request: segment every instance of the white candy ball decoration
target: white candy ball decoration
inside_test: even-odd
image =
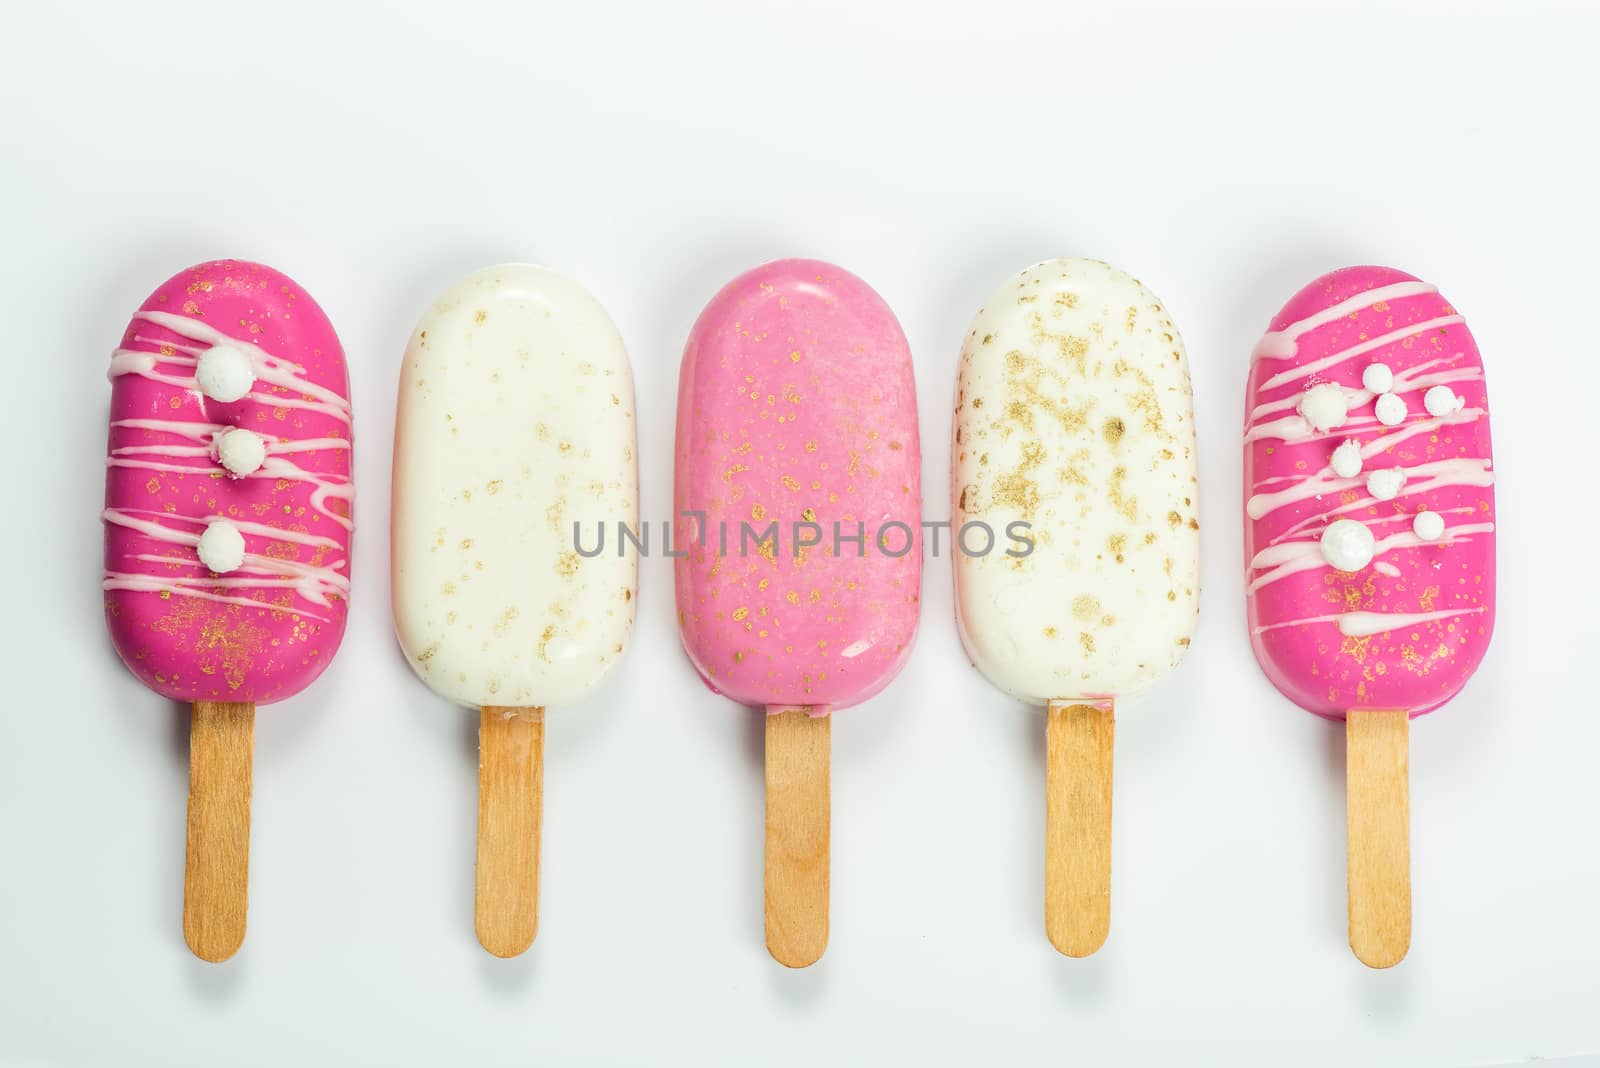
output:
[[[1369,528],[1363,523],[1348,519],[1341,519],[1333,522],[1326,528],[1320,540],[1322,554],[1329,564],[1338,570],[1352,572],[1365,567],[1371,560],[1375,552],[1375,539]]]
[[[249,355],[237,348],[226,345],[216,345],[202,353],[198,360],[195,373],[196,384],[202,393],[210,399],[224,403],[238,401],[250,392],[255,380],[252,361]]]
[[[1341,386],[1325,383],[1311,387],[1303,396],[1298,410],[1315,431],[1324,431],[1338,427],[1345,422],[1348,412],[1348,401]]]
[[[1406,418],[1407,410],[1406,405],[1402,397],[1394,393],[1385,393],[1377,398],[1375,412],[1379,422],[1387,426],[1394,426],[1400,424]]]
[[[1400,467],[1373,471],[1368,477],[1366,485],[1369,494],[1377,500],[1386,501],[1395,498],[1403,487],[1406,480],[1405,472]]]
[[[263,465],[266,454],[266,442],[261,436],[247,429],[235,428],[222,432],[216,439],[216,446],[219,462],[235,477],[243,477],[256,471]]]
[[[1364,370],[1362,377],[1363,388],[1376,395],[1386,394],[1392,390],[1394,378],[1392,371],[1385,363],[1373,363]]]
[[[1445,521],[1439,513],[1430,510],[1426,510],[1416,514],[1413,525],[1413,530],[1417,537],[1429,542],[1438,540],[1445,532]]]
[[[1356,442],[1347,440],[1338,446],[1332,454],[1331,467],[1335,474],[1342,478],[1352,478],[1358,475],[1362,468],[1363,461],[1360,447]]]
[[[1461,410],[1464,406],[1465,400],[1457,396],[1449,386],[1440,385],[1429,388],[1424,397],[1424,405],[1428,413],[1436,417],[1443,417]]]
[[[245,542],[242,534],[233,523],[223,520],[217,520],[210,523],[198,541],[197,554],[202,564],[215,573],[221,574],[231,572],[243,564],[245,553]]]

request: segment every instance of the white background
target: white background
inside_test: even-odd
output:
[[[1474,1064],[1600,1052],[1600,952],[1593,477],[1595,398],[1597,8],[1591,3],[975,3],[895,9],[858,2],[374,6],[273,4],[6,4],[0,16],[0,291],[7,393],[4,651],[11,683],[0,722],[0,1065],[163,1065],[681,1063],[1185,1063]],[[645,515],[668,513],[677,362],[691,321],[719,285],[750,266],[788,254],[833,259],[871,282],[900,316],[917,357],[926,516],[947,518],[948,430],[957,355],[968,318],[1006,275],[1051,255],[1095,255],[1130,269],[1167,301],[1191,352],[1202,464],[1203,609],[1194,647],[1174,677],[1118,715],[1113,934],[1091,960],[1057,956],[1042,932],[1042,717],[991,688],[965,661],[954,630],[948,560],[928,561],[921,637],[902,677],[834,725],[833,939],[821,964],[790,973],[768,959],[761,937],[761,720],[704,691],[679,649],[668,560],[646,562],[632,650],[593,698],[550,715],[541,935],[521,960],[490,959],[472,936],[475,719],[438,701],[408,672],[389,627],[386,525],[395,385],[406,336],[433,296],[474,267],[525,258],[569,272],[610,308],[635,361]],[[1358,261],[1394,264],[1437,283],[1468,317],[1489,368],[1498,458],[1500,619],[1490,656],[1464,694],[1412,730],[1415,937],[1409,959],[1385,974],[1358,965],[1345,946],[1343,736],[1277,696],[1252,662],[1242,618],[1239,433],[1248,352],[1280,303],[1319,272]],[[259,259],[292,274],[331,314],[349,353],[358,435],[356,591],[343,653],[313,689],[258,716],[249,939],[234,962],[212,967],[189,956],[180,933],[187,715],[148,693],[114,659],[100,613],[105,364],[132,308],[178,268],[221,255]]]

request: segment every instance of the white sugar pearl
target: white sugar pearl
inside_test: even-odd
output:
[[[1376,399],[1375,412],[1379,422],[1387,426],[1395,426],[1404,421],[1407,411],[1405,402],[1398,394],[1390,393],[1384,393]]]
[[[1374,470],[1368,477],[1366,485],[1369,494],[1377,500],[1384,501],[1397,497],[1406,480],[1405,472],[1399,468]]]
[[[261,436],[247,429],[235,428],[222,432],[216,439],[216,448],[219,461],[234,477],[243,477],[256,471],[263,465],[266,454],[266,443]]]
[[[1348,412],[1348,401],[1341,386],[1326,383],[1311,387],[1303,396],[1298,410],[1315,431],[1324,431],[1338,427],[1345,422]]]
[[[224,403],[238,401],[250,392],[255,380],[251,357],[236,347],[225,345],[216,345],[202,353],[198,360],[195,373],[196,384],[203,394],[213,400]]]
[[[223,520],[217,520],[210,523],[198,540],[197,553],[201,563],[213,572],[219,574],[231,572],[243,564],[245,553],[245,543],[242,534],[233,523]]]
[[[1339,570],[1349,572],[1360,570],[1370,562],[1375,552],[1375,539],[1369,528],[1363,523],[1348,519],[1341,519],[1333,522],[1325,529],[1320,540],[1320,545],[1323,556],[1330,565]]]
[[[1385,363],[1373,363],[1364,370],[1362,377],[1363,388],[1376,395],[1380,395],[1390,392],[1393,386],[1394,377],[1391,370]]]
[[[1457,396],[1449,386],[1440,385],[1429,388],[1424,397],[1424,405],[1428,413],[1436,417],[1443,417],[1461,410],[1464,406],[1464,399]]]
[[[1356,442],[1347,440],[1338,446],[1332,454],[1331,467],[1335,474],[1342,478],[1353,478],[1361,472],[1363,462],[1360,447]]]
[[[1416,536],[1426,541],[1437,541],[1445,532],[1445,521],[1439,513],[1430,510],[1426,510],[1416,514],[1413,525],[1413,529]]]

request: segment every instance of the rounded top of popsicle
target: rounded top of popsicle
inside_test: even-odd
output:
[[[157,288],[135,313],[111,362],[112,393],[107,464],[105,601],[109,628],[119,655],[147,686],[172,699],[268,703],[297,694],[324,670],[340,645],[347,611],[351,517],[351,413],[343,351],[323,311],[297,284],[273,268],[242,260],[218,260],[183,270]]]
[[[883,300],[857,276],[822,260],[790,259],[767,264],[737,277],[714,297],[690,331],[680,375],[676,457],[675,502],[676,576],[680,628],[690,659],[712,689],[749,706],[845,707],[867,699],[888,683],[907,658],[918,624],[921,573],[920,454],[911,354],[899,325]]]
[[[1249,381],[1245,441],[1247,595],[1252,646],[1269,680],[1296,704],[1319,715],[1340,719],[1351,709],[1431,711],[1459,691],[1479,664],[1492,634],[1494,610],[1494,481],[1483,364],[1464,319],[1433,286],[1397,269],[1361,266],[1332,271],[1299,290],[1273,319],[1255,354]],[[1314,390],[1339,392],[1348,412],[1337,426],[1320,426],[1305,415],[1305,398]]]

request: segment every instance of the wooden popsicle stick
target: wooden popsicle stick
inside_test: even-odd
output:
[[[827,946],[829,911],[831,717],[826,707],[774,707],[767,709],[765,732],[766,814],[764,877],[765,883],[765,938],[770,953],[779,963],[792,968],[806,967],[818,960]]]
[[[1408,952],[1411,930],[1411,898],[1409,848],[1408,715],[1405,711],[1352,711],[1347,714],[1347,760],[1348,914],[1350,946],[1359,960],[1373,968],[1388,968],[1400,962]]]
[[[1045,915],[1048,938],[1063,955],[1085,957],[1100,949],[1109,934],[1111,891],[1111,856],[1114,708],[1110,701],[1092,703],[1051,701],[1047,711]]]
[[[475,929],[481,945],[496,957],[515,957],[528,949],[537,935],[544,734],[544,708],[485,707],[481,709],[479,811],[476,868]]]
[[[210,962],[223,962],[237,953],[246,934],[250,819],[252,784],[254,703],[204,702],[193,703],[190,743],[190,787],[188,803],[183,928],[186,942],[196,956]]]

